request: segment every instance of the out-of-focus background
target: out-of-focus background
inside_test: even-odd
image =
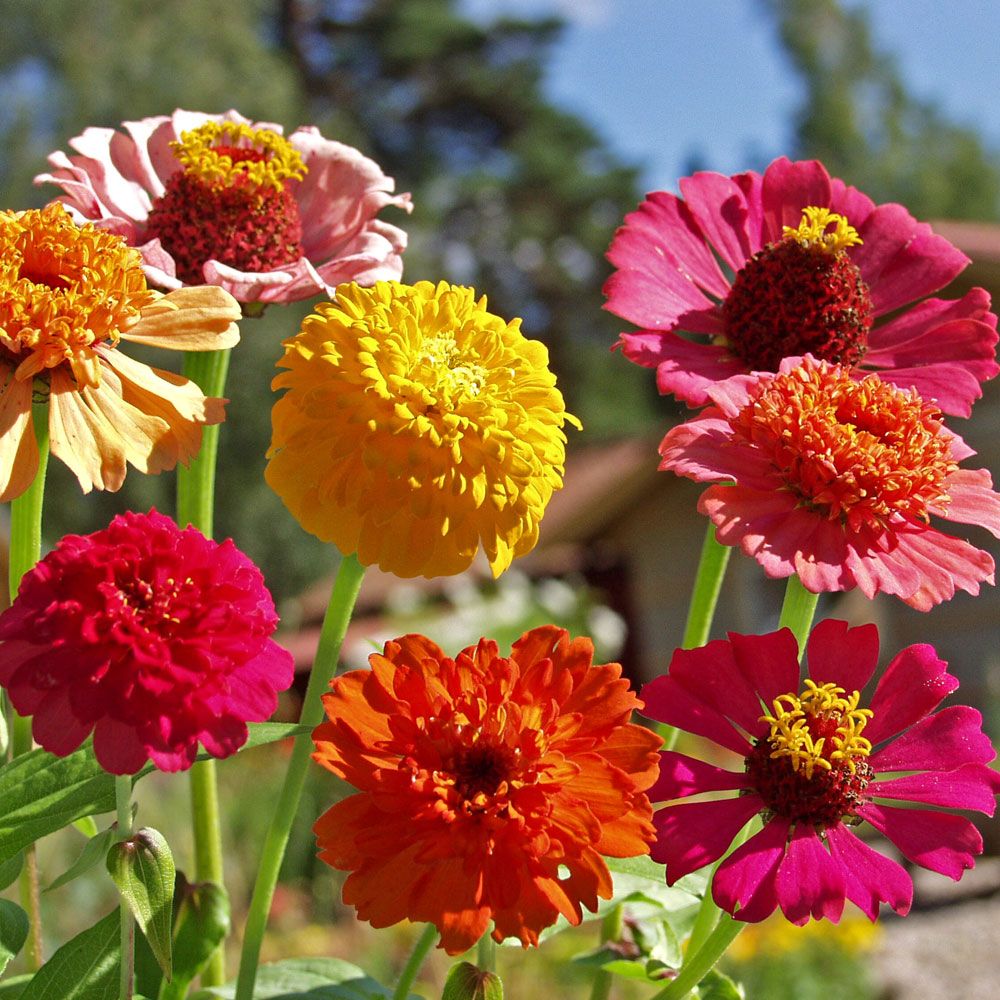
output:
[[[980,283],[1000,297],[1000,106],[995,51],[1000,8],[972,0],[702,0],[695,4],[655,0],[242,0],[0,0],[0,190],[5,209],[41,205],[57,192],[30,184],[48,154],[89,125],[108,126],[181,107],[212,112],[233,107],[254,120],[317,125],[325,135],[358,146],[414,195],[414,214],[382,213],[410,233],[404,277],[472,284],[505,316],[522,316],[527,334],[546,342],[569,408],[583,419],[585,432],[571,435],[565,488],[552,502],[537,550],[494,584],[480,569],[455,580],[404,583],[370,572],[346,653],[350,665],[361,665],[374,643],[419,627],[451,652],[487,633],[503,641],[544,620],[594,635],[605,658],[619,658],[637,681],[662,672],[679,637],[704,526],[694,510],[698,488],[656,470],[658,438],[683,412],[655,392],[653,375],[608,352],[624,324],[601,310],[606,248],[616,227],[649,190],[670,189],[693,169],[762,170],[774,156],[813,157],[878,201],[901,201],[973,259],[948,296]],[[309,303],[245,321],[229,377],[229,419],[223,427],[217,525],[261,564],[284,615],[284,638],[304,673],[310,664],[336,557],[300,530],[262,481],[269,437],[269,384],[282,339],[294,333]],[[820,614],[879,621],[887,656],[911,641],[933,642],[962,679],[964,698],[982,707],[995,738],[1000,736],[1000,601],[991,587],[978,601],[964,595],[924,616],[885,598],[871,605],[853,595],[822,600]],[[1000,969],[963,951],[973,934],[903,938],[943,914],[953,928],[1000,888],[1000,875],[987,859],[956,900],[918,896],[924,915],[886,928],[893,947],[847,937],[842,962],[860,985],[846,996],[911,995],[912,967],[921,967],[923,997],[933,997],[936,970],[947,987],[949,968],[978,971],[998,982]],[[329,872],[316,870],[305,821],[289,861],[277,919],[287,954],[331,953],[336,890]],[[173,477],[130,474],[120,495],[82,495],[65,469],[53,462],[45,522],[49,544],[65,532],[94,530],[124,508],[172,510]],[[805,957],[841,947],[820,934],[802,942],[760,938],[744,959],[759,966],[753,996],[808,996],[808,969],[825,996],[835,974]],[[758,633],[774,627],[783,586],[763,579],[756,562],[734,555],[716,628]],[[239,873],[253,864],[264,811],[238,794],[281,763],[260,750],[228,768],[235,909],[245,906]],[[1000,389],[989,385],[971,420],[957,427],[991,469],[1000,469]],[[150,779],[153,814],[175,793]],[[318,776],[314,817],[330,797],[327,776]],[[369,941],[344,918],[338,943]],[[986,824],[988,846],[1000,851],[998,826]],[[850,958],[881,947],[879,965]],[[996,555],[998,546],[983,532],[972,539]],[[786,960],[799,987],[781,987]]]

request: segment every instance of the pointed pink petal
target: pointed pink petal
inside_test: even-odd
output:
[[[982,716],[978,711],[966,706],[949,706],[934,714],[923,718],[901,735],[870,756],[869,762],[878,774],[896,771],[951,771],[967,763],[987,763],[994,759],[995,753],[989,738],[982,730]],[[869,736],[870,725],[865,731],[865,738]]]
[[[659,777],[646,793],[651,802],[667,801],[705,792],[749,788],[746,773],[726,770],[674,751],[664,751],[660,753]]]
[[[641,697],[645,704],[643,713],[648,717],[705,738],[731,750],[743,758],[750,752],[750,745],[718,711],[690,693],[668,676],[661,676],[643,687]]]
[[[688,208],[708,243],[734,272],[739,271],[753,253],[746,228],[747,210],[744,193],[732,178],[713,172],[699,172],[680,181],[680,189]]]
[[[956,809],[975,809],[989,816],[994,816],[1000,774],[985,764],[970,763],[948,772],[935,771],[905,776],[891,780],[870,782],[866,791],[869,796],[918,802]]]
[[[828,619],[820,622],[812,629],[807,646],[808,676],[818,684],[831,682],[843,687],[848,694],[854,691],[862,691],[872,676],[878,661],[879,645],[878,628],[871,623],[850,629],[846,622]]]
[[[950,498],[941,515],[951,521],[984,527],[996,537],[1000,537],[1000,496],[993,489],[992,478],[987,470],[958,469],[948,477],[945,483]]]
[[[931,298],[918,303],[884,323],[876,325],[870,332],[866,361],[874,355],[879,365],[893,363],[901,358],[920,360],[910,355],[912,345],[922,343],[937,330],[968,322],[978,324],[975,328],[984,339],[982,346],[988,346],[990,339],[979,328],[978,323],[993,331],[997,328],[997,318],[991,311],[991,296],[984,288],[975,287],[958,300]]]
[[[625,356],[634,363],[657,369],[657,388],[662,395],[671,394],[691,406],[701,406],[708,402],[708,390],[717,382],[745,371],[743,364],[722,347],[714,344],[700,344],[680,337],[670,332],[639,331],[621,334],[619,343]],[[712,319],[711,314],[705,314],[706,321]],[[685,328],[691,329],[688,322]]]
[[[819,919],[825,917],[834,922],[839,922],[845,901],[846,885],[842,867],[828,853],[821,839],[811,825],[799,822],[795,828],[777,872],[775,880],[775,891],[782,911],[788,920],[797,925],[803,925],[812,917]]]
[[[873,921],[877,918],[880,902],[886,902],[902,916],[908,913],[912,902],[913,888],[911,878],[900,864],[874,851],[842,823],[827,829],[826,835],[832,857],[841,864],[845,879],[846,896]]]
[[[994,376],[989,371],[992,366],[983,366],[987,374],[978,376],[968,369],[979,366],[957,364],[953,362],[931,363],[913,367],[878,367],[873,360],[866,357],[865,365],[875,369],[882,380],[907,391],[913,390],[924,400],[935,403],[946,414],[967,417],[971,414],[972,403],[982,396],[981,381]]]
[[[755,793],[729,799],[674,805],[656,811],[652,817],[658,836],[649,853],[653,860],[666,865],[666,880],[671,885],[680,878],[715,861],[723,854],[746,823],[763,808],[763,802]]]
[[[856,812],[883,833],[910,861],[959,881],[964,871],[974,867],[974,856],[980,854],[983,848],[982,838],[975,826],[965,818],[949,813],[897,808],[867,803]]]
[[[791,821],[776,817],[723,861],[716,872],[712,885],[713,899],[720,908],[742,920],[753,922],[761,920],[773,912],[778,903],[775,882],[778,869],[784,855]]]

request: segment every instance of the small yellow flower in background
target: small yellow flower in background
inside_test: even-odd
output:
[[[779,913],[759,923],[749,924],[730,947],[727,954],[733,961],[746,962],[761,956],[772,957],[806,949],[828,948],[838,950],[849,956],[862,956],[872,951],[879,943],[883,929],[857,913],[844,916],[840,923],[834,924],[827,920],[813,920],[802,926],[792,924]]]
[[[482,544],[495,576],[536,545],[540,519],[554,491],[562,487],[566,441],[564,423],[580,424],[566,409],[542,343],[524,338],[518,319],[509,322],[487,311],[485,297],[477,299],[473,289],[446,284],[379,282],[367,289],[351,283],[339,287],[334,301],[321,304],[286,347],[273,388],[288,390],[272,409],[273,436],[265,478],[305,529],[368,564],[402,577],[451,575],[467,569]]]

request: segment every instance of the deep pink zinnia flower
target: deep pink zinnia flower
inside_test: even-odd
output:
[[[858,382],[847,369],[808,357],[784,359],[778,373],[733,377],[708,389],[714,405],[668,432],[661,444],[661,468],[712,485],[700,497],[699,510],[714,522],[720,543],[739,546],[776,579],[797,574],[806,588],[815,593],[859,588],[870,599],[880,591],[893,594],[920,611],[953,597],[957,587],[977,595],[981,581],[993,582],[994,562],[988,553],[930,526],[931,516],[979,525],[1000,538],[1000,500],[987,470],[960,469],[958,461],[975,453],[942,424],[938,408],[870,373]]]
[[[113,774],[134,774],[149,760],[166,772],[186,769],[194,762],[199,741],[212,756],[224,757],[236,752],[247,739],[247,721],[265,721],[275,710],[278,693],[293,681],[292,656],[271,640],[278,618],[259,569],[228,540],[218,545],[192,527],[182,530],[170,519],[154,511],[146,515],[127,513],[116,517],[107,528],[86,536],[67,536],[23,578],[15,601],[0,617],[0,679],[18,713],[31,716],[34,740],[57,756],[69,755],[94,731],[94,751],[101,766]]]
[[[705,404],[711,384],[738,373],[776,370],[783,357],[812,354],[863,374],[874,369],[888,382],[917,392],[949,414],[969,416],[972,402],[981,395],[980,383],[1000,373],[995,357],[997,317],[990,312],[990,295],[977,287],[958,300],[925,299],[951,281],[969,262],[967,257],[896,203],[876,205],[869,197],[828,174],[820,162],[780,158],[761,175],[751,172],[731,176],[700,172],[679,182],[683,198],[664,192],[653,193],[624,221],[607,255],[617,270],[606,283],[607,309],[645,329],[620,335],[624,355],[635,363],[657,369],[658,389],[697,407]]]
[[[174,114],[123,123],[124,132],[91,127],[68,142],[79,156],[56,151],[48,157],[53,171],[36,176],[35,183],[52,182],[63,188],[62,200],[77,218],[113,230],[141,251],[148,279],[165,290],[206,283],[221,286],[243,303],[285,303],[322,293],[332,296],[336,284],[351,281],[367,284],[400,278],[406,233],[375,217],[389,204],[410,211],[410,195],[392,195],[394,183],[377,164],[352,147],[324,138],[315,127],[301,127],[285,139],[279,124],[251,122],[232,109],[221,116],[178,110]]]
[[[743,769],[734,772],[673,751],[662,752],[660,777],[648,794],[652,801],[686,800],[655,812],[657,839],[650,855],[666,866],[668,884],[720,858],[749,819],[761,815],[764,827],[723,861],[712,880],[713,899],[724,910],[745,921],[760,921],[779,906],[789,920],[802,925],[810,916],[838,921],[847,898],[874,920],[883,901],[905,915],[912,900],[912,879],[898,863],[878,853],[854,833],[855,826],[867,820],[911,862],[958,880],[984,845],[972,822],[953,813],[910,807],[927,805],[994,813],[1000,775],[986,765],[996,756],[975,709],[958,705],[933,711],[959,684],[929,645],[912,645],[901,651],[886,668],[865,708],[858,697],[874,673],[878,657],[878,631],[873,624],[850,629],[845,622],[828,620],[815,626],[807,644],[808,676],[801,681],[796,641],[788,628],[762,636],[730,635],[700,648],[676,651],[667,674],[646,685],[642,692],[646,715],[709,740],[742,757]],[[685,801],[712,792],[712,800]]]

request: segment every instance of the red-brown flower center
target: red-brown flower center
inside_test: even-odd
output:
[[[752,371],[777,371],[782,358],[810,353],[820,358],[852,367],[863,358],[873,320],[870,292],[859,270],[846,253],[846,248],[861,241],[841,216],[809,206],[798,229],[787,229],[783,238],[757,251],[735,275],[732,288],[722,306],[727,346]],[[831,224],[837,227],[833,233],[826,230]]]
[[[477,744],[457,750],[451,763],[451,769],[455,777],[455,790],[467,801],[473,802],[481,795],[492,797],[506,792],[510,781],[514,774],[515,756],[507,746]]]
[[[146,239],[158,238],[175,262],[177,277],[185,283],[202,283],[204,262],[212,259],[245,272],[267,272],[293,263],[301,257],[301,216],[288,182],[302,177],[306,170],[296,150],[284,138],[268,130],[255,130],[233,123],[208,122],[171,145],[184,168],[170,175],[163,195],[156,199],[147,221]]]
[[[872,745],[861,735],[872,713],[867,709],[858,709],[858,691],[847,697],[845,690],[830,683],[818,685],[808,679],[801,695],[788,694],[780,696],[773,703],[774,714],[761,717],[771,725],[768,736],[757,741],[744,766],[753,788],[762,798],[769,812],[789,820],[828,827],[844,820],[850,822],[874,773],[866,760]]]

